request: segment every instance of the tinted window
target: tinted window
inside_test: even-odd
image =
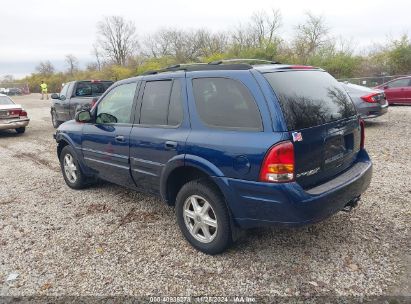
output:
[[[98,81],[94,82],[90,81],[81,81],[83,82],[78,82],[76,88],[75,92],[75,96],[82,97],[88,97],[99,96],[103,94],[113,83],[114,82],[100,82]]]
[[[407,87],[409,84],[410,80],[407,78],[403,79],[401,79],[394,81],[390,82],[388,85],[389,88],[403,87]]]
[[[291,71],[287,72],[266,73],[264,75],[274,90],[279,100],[289,130],[301,129],[315,126],[355,115],[356,111],[352,102],[343,88],[332,76],[325,72],[317,71]]]
[[[4,96],[0,96],[0,105],[7,105],[14,104],[12,100],[8,97]]]
[[[179,80],[176,80],[173,82],[173,86],[171,94],[170,101],[168,117],[168,125],[175,126],[179,125],[182,121],[183,117],[182,98],[181,91],[181,85]]]
[[[140,122],[141,124],[160,125],[167,125],[167,120],[170,95],[172,81],[153,81],[151,82],[147,82],[145,86],[142,103],[141,110],[141,117]]]
[[[194,94],[197,110],[202,121],[209,126],[220,128],[255,130],[262,130],[262,123],[260,114],[257,106],[253,98],[247,88],[241,83],[232,79],[222,78],[199,78],[193,80],[193,86]]]
[[[103,99],[98,105],[97,110],[97,114],[96,123],[130,123],[133,102],[137,84],[135,83],[131,83],[118,86],[112,89]]]

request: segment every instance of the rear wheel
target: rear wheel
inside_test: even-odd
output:
[[[198,180],[189,182],[182,187],[177,196],[176,201],[176,213],[179,226],[184,236],[193,247],[207,254],[217,254],[223,252],[232,242],[232,236],[230,224],[230,217],[223,197],[216,187],[211,183]]]
[[[52,124],[54,128],[58,128],[61,124],[61,123],[62,122],[58,121],[57,116],[54,110],[51,112],[51,116]]]
[[[87,179],[81,171],[74,149],[70,146],[65,146],[60,155],[60,163],[62,172],[66,183],[70,188],[77,189],[81,189],[88,185]]]
[[[24,127],[19,128],[15,129],[18,134],[21,134],[25,132],[26,128]]]

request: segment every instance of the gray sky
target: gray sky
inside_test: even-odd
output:
[[[96,34],[96,23],[105,16],[120,15],[135,22],[141,39],[160,28],[171,27],[186,29],[192,29],[205,27],[215,31],[228,29],[248,20],[253,11],[280,9],[283,17],[283,25],[280,32],[286,39],[292,36],[295,25],[303,21],[304,12],[310,11],[316,14],[322,14],[331,30],[331,34],[353,40],[357,52],[374,43],[379,43],[390,37],[396,38],[405,33],[411,35],[411,0],[362,0],[345,0],[337,5],[337,1],[327,0],[312,0],[308,1],[296,0],[275,1],[271,0],[249,0],[245,1],[231,0],[204,0],[200,1],[188,0],[153,0],[149,1],[123,0],[108,1],[74,0],[12,0],[2,5],[0,16],[0,77],[10,73],[18,78],[31,73],[40,60],[49,60],[60,70],[64,69],[64,55],[73,54],[78,58],[83,67],[88,61],[92,61],[91,50]]]

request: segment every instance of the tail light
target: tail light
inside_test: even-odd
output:
[[[27,112],[23,109],[22,109],[19,114],[20,117],[27,117],[28,116]]]
[[[260,172],[259,180],[262,182],[274,182],[276,183],[289,182],[294,180],[294,148],[293,144],[289,141],[285,141],[275,145],[268,151],[264,159]]]
[[[369,103],[374,103],[378,102],[377,95],[378,97],[378,93],[371,93],[373,94],[366,95],[361,97],[362,100]]]
[[[364,149],[365,141],[365,124],[364,120],[360,119],[360,124],[361,134],[360,149]]]

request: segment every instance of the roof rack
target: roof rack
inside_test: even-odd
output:
[[[253,62],[263,64],[278,64],[279,62],[257,59],[228,59],[224,60],[213,61],[208,63],[200,63],[182,64],[172,65],[162,69],[157,70],[153,70],[147,71],[140,75],[152,75],[160,73],[168,72],[183,71],[194,71],[217,70],[248,70],[254,67],[250,64]]]
[[[247,58],[245,59],[237,59],[233,58],[235,59],[226,59],[209,62],[208,64],[215,65],[219,65],[224,63],[241,62],[246,62],[248,63],[253,62],[263,64],[280,64],[280,62],[268,60],[258,59]]]

